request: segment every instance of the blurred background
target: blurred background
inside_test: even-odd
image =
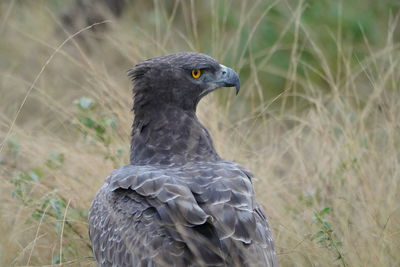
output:
[[[199,118],[212,134],[217,149],[224,158],[236,161],[246,166],[256,174],[255,188],[272,227],[281,266],[396,266],[400,265],[400,105],[400,31],[399,20],[400,2],[396,0],[297,0],[293,1],[187,0],[162,1],[128,0],[38,0],[34,1],[4,0],[0,2],[0,192],[0,266],[95,266],[87,231],[87,211],[94,195],[112,169],[128,163],[132,104],[131,85],[126,73],[134,64],[151,57],[182,51],[194,51],[207,54],[237,71],[241,78],[242,88],[238,97],[230,90],[221,89],[202,100],[198,112]]]

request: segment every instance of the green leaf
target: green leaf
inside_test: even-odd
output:
[[[118,157],[123,157],[124,153],[124,149],[120,148],[119,147],[116,151],[117,158]]]
[[[26,183],[32,180],[33,179],[29,176],[30,175],[24,172],[20,172],[18,175],[19,179],[20,177],[21,183]]]
[[[21,199],[23,195],[23,193],[21,189],[22,188],[15,188],[17,189],[13,190],[12,195],[13,198]]]
[[[40,177],[39,176],[35,171],[30,171],[28,174],[32,181],[34,181],[38,182]]]
[[[57,162],[63,163],[64,161],[64,155],[63,153],[55,152],[51,152],[49,155],[50,159],[54,160],[55,161],[59,161]]]
[[[342,259],[342,255],[340,254],[338,254],[335,260],[339,260]]]
[[[87,110],[93,108],[95,101],[93,99],[86,97],[82,97],[74,101],[74,104],[78,106],[80,109]]]
[[[46,164],[49,168],[54,169],[60,168],[63,164],[65,159],[65,157],[63,153],[56,152],[52,152],[49,154],[49,158],[46,162]]]
[[[95,129],[97,135],[100,136],[101,136],[105,133],[106,129],[102,126],[98,124],[97,124],[94,129]]]
[[[323,231],[319,231],[313,235],[311,239],[314,240],[318,238],[319,238],[324,235],[324,232]]]
[[[332,232],[331,228],[332,230],[332,226],[329,222],[325,221],[324,220],[323,224],[322,224],[325,229],[330,230],[330,232]]]
[[[52,264],[56,264],[60,263],[60,256],[59,255],[55,256],[52,260]]]
[[[54,197],[49,199],[49,203],[55,213],[55,214],[58,218],[62,218],[63,217],[63,213],[62,211],[66,206],[65,202],[61,199],[56,196],[51,196]]]
[[[12,138],[7,141],[7,144],[11,151],[12,151],[16,154],[19,154],[20,148],[20,146],[18,142],[13,138]]]
[[[43,212],[38,210],[34,210],[31,215],[33,217],[31,218],[37,219],[41,219],[43,215]]]
[[[92,129],[97,125],[95,121],[88,117],[82,117],[81,119],[80,117],[80,122],[85,126]]]
[[[325,207],[325,208],[320,211],[319,211],[318,215],[322,217],[323,216],[331,212],[332,209],[329,207]]]
[[[110,127],[115,130],[117,127],[117,121],[114,119],[105,118],[104,124]]]

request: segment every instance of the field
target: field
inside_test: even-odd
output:
[[[51,0],[25,1],[7,0],[0,3],[0,220],[0,266],[95,266],[87,233],[87,211],[94,195],[112,169],[128,163],[132,104],[131,85],[126,73],[134,64],[147,58],[179,51],[195,51],[208,54],[237,71],[241,77],[242,89],[237,97],[231,89],[221,89],[202,100],[198,112],[199,118],[210,131],[220,155],[248,167],[257,177],[255,184],[258,199],[263,205],[272,227],[281,266],[400,266],[400,34],[398,1],[356,1],[301,0],[253,1],[226,0],[216,1],[133,1],[119,18],[108,17],[91,23],[81,23],[69,29],[59,14],[67,11],[72,1]]]

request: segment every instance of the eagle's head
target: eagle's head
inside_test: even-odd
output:
[[[189,52],[183,52],[179,53],[166,55],[146,60],[138,64],[132,69],[128,73],[134,83],[133,91],[135,95],[135,110],[139,105],[143,106],[146,105],[155,106],[165,104],[172,105],[187,110],[195,110],[199,100],[210,92],[221,87],[235,87],[238,94],[240,87],[240,81],[238,76],[235,71],[225,66],[220,64],[214,59],[204,54]]]

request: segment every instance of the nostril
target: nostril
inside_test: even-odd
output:
[[[222,75],[225,75],[226,73],[226,71],[222,71]]]

